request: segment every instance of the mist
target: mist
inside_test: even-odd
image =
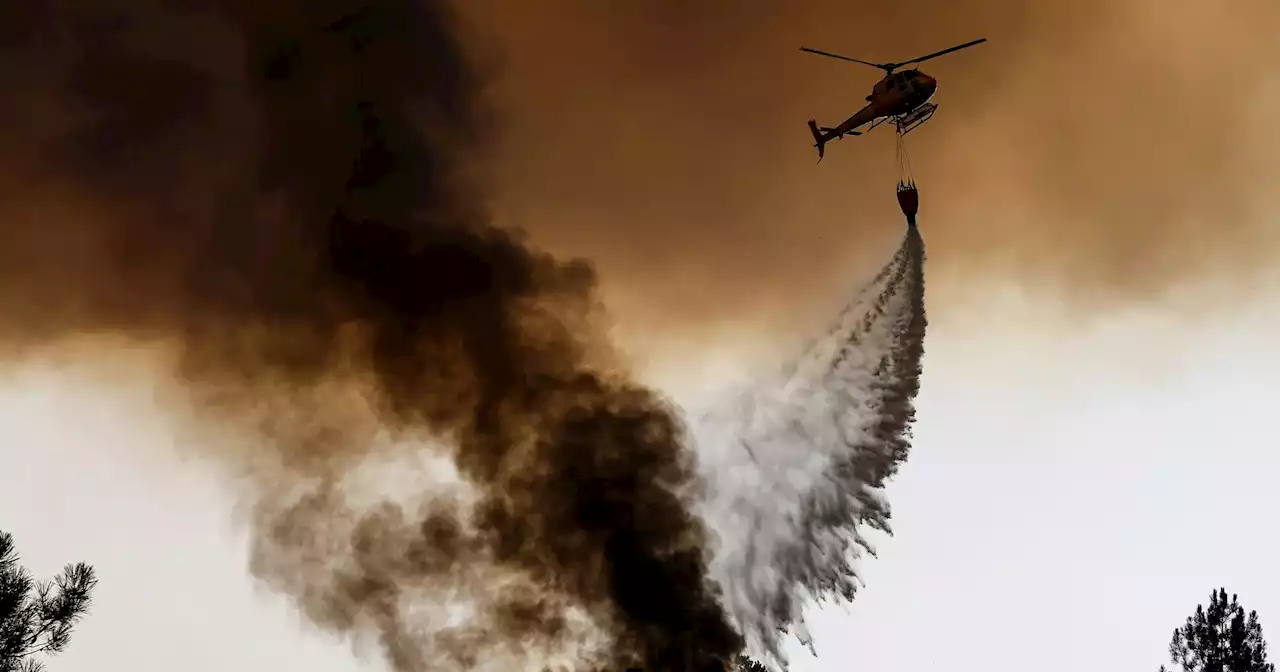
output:
[[[914,399],[919,390],[926,326],[923,241],[918,228],[910,227],[893,257],[871,280],[861,285],[824,332],[809,341],[796,356],[757,369],[755,377],[742,385],[728,388],[722,398],[697,414],[694,423],[700,463],[710,488],[699,509],[719,536],[712,573],[724,590],[724,602],[746,640],[746,653],[772,670],[787,669],[781,634],[791,633],[816,652],[805,614],[819,604],[849,603],[861,586],[861,558],[875,552],[867,533],[872,530],[892,533],[886,484],[908,458],[915,415]]]

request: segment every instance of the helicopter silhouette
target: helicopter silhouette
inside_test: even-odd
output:
[[[940,56],[985,42],[987,38],[983,38],[902,62],[878,64],[824,51],[800,46],[801,51],[866,65],[884,70],[886,75],[873,86],[872,93],[865,98],[868,104],[835,128],[819,127],[814,119],[808,122],[821,161],[824,155],[824,147],[828,141],[842,138],[846,135],[858,136],[868,132],[886,121],[893,120],[899,134],[904,135],[928,121],[937,109],[937,105],[929,102],[937,90],[937,80],[915,68],[898,71],[901,66],[915,65]],[[863,131],[856,130],[867,124],[871,125]]]

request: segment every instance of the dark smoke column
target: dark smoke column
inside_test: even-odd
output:
[[[399,672],[471,668],[488,648],[520,652],[563,637],[570,607],[586,613],[612,637],[611,670],[637,664],[649,672],[695,670],[732,657],[742,646],[707,578],[705,533],[676,492],[692,490],[693,470],[683,428],[665,400],[630,380],[591,323],[596,279],[591,268],[531,251],[487,221],[485,203],[460,170],[479,136],[479,81],[470,70],[443,2],[423,0],[222,0],[196,3],[134,0],[98,3],[33,3],[0,32],[6,63],[33,63],[31,68],[0,68],[6,90],[39,90],[78,115],[55,121],[31,171],[84,198],[86,216],[41,218],[41,229],[7,226],[0,250],[0,330],[5,341],[50,344],[85,330],[163,344],[177,351],[177,376],[205,421],[261,429],[275,453],[260,461],[228,449],[255,506],[253,569],[324,627],[347,633],[372,632]],[[389,501],[369,509],[352,507],[341,481],[373,451],[368,435],[316,412],[309,398],[346,384],[394,437],[446,439],[461,473],[479,492],[474,511],[406,512]],[[425,627],[414,594],[484,565],[516,583],[489,590],[473,621],[446,637]],[[3,181],[9,199],[38,198]]]
[[[584,364],[591,333],[579,333],[595,276],[584,265],[564,265],[529,251],[481,220],[483,209],[457,178],[453,162],[477,134],[472,118],[476,83],[450,30],[447,12],[437,1],[393,0],[361,3],[332,1],[236,5],[237,15],[246,34],[269,145],[259,172],[264,190],[282,194],[320,255],[318,272],[329,292],[321,306],[336,306],[343,319],[362,324],[368,335],[368,359],[386,398],[385,416],[404,425],[422,424],[456,438],[459,469],[486,492],[476,518],[495,561],[530,575],[548,594],[564,596],[614,625],[618,651],[615,663],[636,662],[651,670],[701,669],[736,652],[740,644],[708,586],[702,532],[672,491],[691,479],[681,426],[663,401],[615,372],[596,371]],[[561,614],[541,613],[535,603],[512,606],[511,638],[554,630]],[[512,473],[512,461],[525,462],[520,474]],[[414,125],[422,122],[429,143]]]

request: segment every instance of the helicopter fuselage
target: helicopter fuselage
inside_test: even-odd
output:
[[[821,127],[812,118],[808,124],[821,160],[826,142],[849,135],[862,135],[858,128],[869,124],[871,129],[892,118],[900,135],[904,135],[930,119],[938,106],[928,103],[937,90],[937,80],[914,67],[902,70],[898,68],[919,63],[985,42],[985,37],[910,60],[891,63],[875,63],[802,46],[799,50],[877,68],[885,72],[885,76],[873,86],[871,94],[866,97],[867,104],[835,128]]]
[[[905,70],[887,75],[873,86],[872,94],[866,97],[868,104],[836,127],[822,130],[817,137],[820,142],[838,138],[846,134],[858,135],[856,129],[882,118],[906,115],[917,109],[929,101],[936,92],[937,84],[935,79],[917,70]]]
[[[905,115],[915,110],[929,101],[936,94],[937,84],[935,79],[917,70],[906,70],[887,75],[874,85],[871,95],[867,96],[868,104],[858,115],[870,115],[865,124],[878,118]]]

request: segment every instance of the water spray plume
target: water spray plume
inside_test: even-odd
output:
[[[826,333],[774,373],[764,375],[701,417],[696,424],[704,472],[711,488],[702,510],[722,540],[711,571],[724,588],[726,605],[746,640],[747,654],[770,670],[784,669],[787,660],[781,648],[780,634],[789,630],[812,648],[803,612],[822,600],[851,600],[860,584],[856,564],[862,552],[874,552],[864,528],[889,532],[889,506],[882,488],[908,455],[927,322],[924,307],[924,245],[918,229],[912,225],[892,260],[852,299]]]

